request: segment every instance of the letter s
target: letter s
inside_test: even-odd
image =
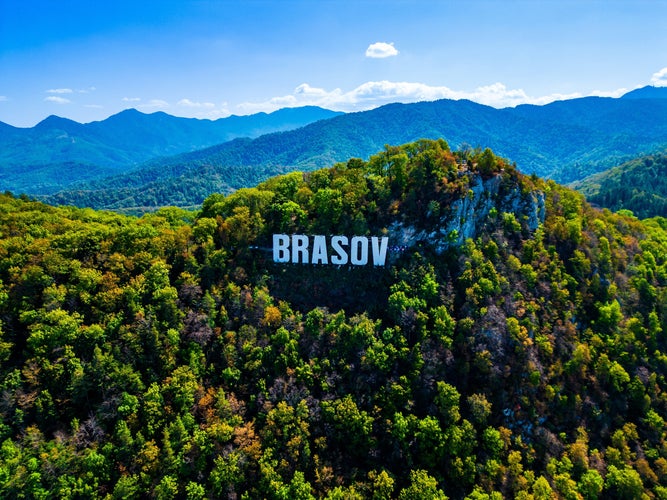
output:
[[[348,238],[345,236],[333,236],[331,239],[331,245],[333,250],[336,254],[331,256],[331,263],[337,265],[346,265],[348,262],[348,255],[344,248],[342,248],[342,245],[348,246]]]

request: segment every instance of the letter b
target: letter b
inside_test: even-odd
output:
[[[274,262],[280,262],[282,263],[290,261],[290,253],[289,249],[290,237],[284,234],[273,234],[273,258]]]

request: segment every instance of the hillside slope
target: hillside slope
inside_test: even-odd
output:
[[[583,193],[590,202],[614,211],[622,209],[631,210],[638,218],[644,218],[658,216],[667,217],[667,153],[659,153],[636,159],[614,168],[586,178],[571,186]]]
[[[444,141],[422,140],[306,174],[292,173],[228,195],[209,196],[198,216],[172,207],[138,219],[73,207],[57,208],[0,194],[0,394],[0,477],[7,497],[306,498],[470,498],[663,498],[667,493],[667,220],[639,220],[592,209],[579,193],[535,177],[526,177],[489,150],[453,154]],[[274,234],[284,235],[299,251],[285,262],[274,260]],[[334,263],[334,236],[348,237],[342,247],[349,264]],[[384,237],[387,242],[384,266],[378,264]]]

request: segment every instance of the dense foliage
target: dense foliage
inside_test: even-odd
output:
[[[191,153],[150,161],[131,171],[118,176],[71,187],[47,199],[49,203],[113,209],[133,207],[186,206],[199,205],[210,192],[200,179],[209,179],[211,188],[225,192],[251,186],[276,175],[295,170],[309,171],[354,157],[367,159],[386,144],[400,144],[423,138],[445,138],[456,150],[483,144],[517,163],[524,173],[533,173],[562,182],[571,182],[644,154],[664,149],[667,143],[667,93],[659,92],[660,98],[638,99],[586,98],[556,102],[542,106],[519,106],[515,108],[497,109],[467,101],[443,100],[410,104],[390,104],[370,111],[348,114],[310,124],[303,128],[283,133],[268,134],[251,141],[238,140]]]
[[[588,178],[572,186],[582,192],[590,202],[617,211],[623,209],[632,211],[638,218],[644,218],[656,216],[667,217],[667,152],[653,155],[642,157]]]
[[[138,219],[86,209],[55,208],[25,199],[0,196],[0,395],[0,489],[7,497],[118,498],[448,498],[667,498],[667,337],[667,219],[642,221],[590,208],[580,194],[553,183],[523,176],[488,150],[452,154],[444,141],[420,141],[305,175],[293,173],[227,196],[212,195],[196,215],[172,207]],[[437,228],[457,201],[468,199],[478,178],[497,181],[501,187],[481,231],[462,245],[440,250],[428,239],[392,253],[391,264],[383,268],[355,269],[273,263],[266,247],[272,233],[381,235],[397,226],[427,231]],[[502,192],[541,192],[546,196],[546,219],[532,232],[525,218],[503,210]]]

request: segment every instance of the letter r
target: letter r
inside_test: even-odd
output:
[[[300,262],[304,264],[309,264],[309,256],[308,247],[309,243],[308,236],[304,235],[292,235],[292,263],[296,264]]]

